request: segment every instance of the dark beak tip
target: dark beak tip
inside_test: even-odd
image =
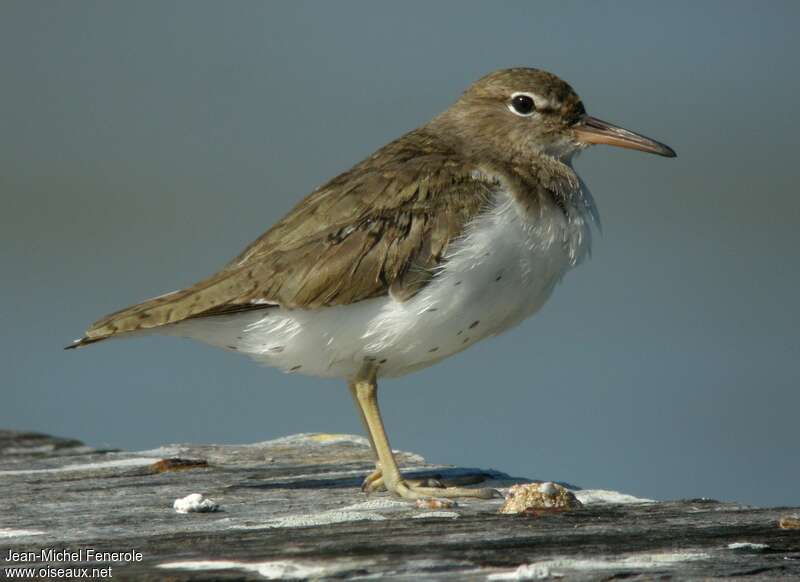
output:
[[[660,155],[664,157],[671,158],[675,158],[677,157],[677,153],[670,147],[663,144],[662,143],[663,149],[659,154]]]

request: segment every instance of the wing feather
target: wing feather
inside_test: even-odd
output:
[[[357,166],[320,187],[219,272],[189,288],[123,309],[97,321],[73,347],[98,341],[117,334],[176,323],[189,318],[211,316],[274,305],[305,309],[347,304],[390,293],[400,301],[412,297],[430,280],[451,242],[461,236],[466,225],[481,211],[495,185],[483,179],[446,147],[418,130],[390,144]]]

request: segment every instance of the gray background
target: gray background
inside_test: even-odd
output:
[[[109,311],[194,282],[222,265],[320,183],[448,106],[471,81],[496,68],[526,64],[552,70],[573,84],[591,113],[667,142],[680,153],[676,161],[601,146],[583,154],[575,164],[597,199],[605,227],[590,261],[567,277],[543,312],[518,328],[421,373],[383,384],[382,402],[394,447],[423,452],[431,461],[498,468],[520,475],[620,490],[653,498],[710,497],[762,504],[800,504],[798,449],[798,179],[800,3],[352,2],[4,2],[0,3],[0,213],[2,427],[35,430],[80,438],[94,445],[144,449],[165,442],[250,442],[301,431],[362,432],[349,396],[342,382],[292,376],[259,367],[242,357],[171,337],[111,342],[74,353],[60,350],[92,321]]]

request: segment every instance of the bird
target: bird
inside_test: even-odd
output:
[[[363,481],[364,492],[385,491],[405,499],[498,496],[494,489],[451,485],[434,480],[405,478],[400,472],[385,430],[378,403],[378,381],[423,369],[515,326],[539,310],[563,276],[587,256],[598,214],[589,190],[573,169],[574,154],[594,144],[606,144],[675,158],[676,152],[664,144],[589,115],[570,84],[542,69],[521,67],[496,70],[471,84],[449,108],[312,191],[285,216],[216,273],[190,287],[147,300],[101,318],[66,350],[121,336],[160,334],[189,338],[246,355],[285,372],[344,379],[366,430],[376,467]]]

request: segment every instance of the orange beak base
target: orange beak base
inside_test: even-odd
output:
[[[677,155],[675,151],[667,145],[593,117],[588,116],[572,127],[579,142],[587,144],[603,144],[638,150],[663,156],[673,158]]]

